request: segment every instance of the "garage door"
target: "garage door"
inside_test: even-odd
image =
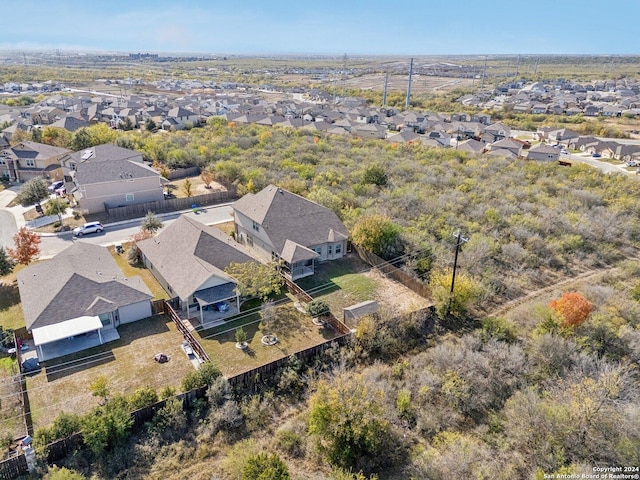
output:
[[[151,316],[151,305],[149,300],[121,307],[119,310],[119,316],[121,324],[134,322],[141,319],[146,318]]]

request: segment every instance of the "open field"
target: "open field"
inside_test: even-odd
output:
[[[235,328],[240,325],[228,324],[226,329],[211,329],[198,332],[197,339],[209,355],[213,363],[217,365],[225,376],[232,376],[322,343],[336,337],[337,333],[329,326],[317,326],[313,324],[311,318],[295,309],[293,305],[290,304],[278,307],[276,316],[267,329],[259,329],[260,319],[258,313],[244,317],[241,323],[247,335],[248,348],[244,351],[235,347]],[[279,339],[277,344],[270,346],[263,345],[261,341],[263,334],[274,334]]]
[[[412,93],[446,93],[457,88],[470,88],[474,81],[470,78],[441,77],[420,75],[414,74],[412,78]],[[385,74],[381,73],[376,73],[348,79],[345,83],[347,88],[380,91],[384,90]],[[389,75],[388,80],[388,91],[399,91],[406,92],[408,81],[408,72],[404,75]]]
[[[100,346],[47,362],[46,367],[39,372],[27,378],[27,388],[35,428],[48,425],[62,411],[83,414],[99,404],[99,399],[92,396],[89,386],[97,377],[104,376],[109,380],[109,389],[112,394],[130,394],[139,388],[149,386],[159,391],[165,387],[174,387],[179,391],[182,378],[194,368],[180,347],[183,340],[172,321],[166,316],[157,316],[117,327],[121,339]],[[167,354],[170,358],[169,363],[157,364],[153,359],[154,355],[160,352]]]

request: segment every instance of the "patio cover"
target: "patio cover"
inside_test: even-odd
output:
[[[77,335],[101,329],[103,325],[98,316],[84,316],[68,320],[55,324],[33,329],[32,333],[35,345],[41,345],[53,342]]]
[[[198,291],[195,293],[195,297],[199,305],[202,306],[236,297],[235,284],[231,283],[226,283],[224,284]]]

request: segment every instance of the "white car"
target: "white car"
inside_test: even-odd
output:
[[[53,192],[61,188],[62,187],[64,187],[64,181],[56,181],[47,187],[49,191]]]
[[[89,222],[80,227],[76,227],[73,231],[73,235],[79,237],[84,235],[98,232],[102,232],[104,228],[100,222]]]

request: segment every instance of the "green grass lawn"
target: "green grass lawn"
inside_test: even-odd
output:
[[[21,405],[21,394],[20,396],[21,385],[15,377],[18,373],[18,367],[16,359],[8,356],[0,358],[0,439],[13,438],[26,434]]]
[[[195,336],[209,355],[213,363],[217,365],[225,376],[232,376],[290,355],[294,353],[324,342],[336,337],[337,333],[329,327],[319,327],[313,324],[310,317],[298,311],[290,304],[278,307],[275,318],[267,328],[260,329],[260,313],[252,313],[215,328],[197,332]],[[244,351],[236,348],[235,331],[241,325],[247,334],[248,348]],[[271,346],[262,345],[262,336],[268,333],[275,335],[278,339],[278,344]]]
[[[180,347],[183,338],[171,320],[164,316],[156,316],[118,327],[119,340],[57,359],[46,363],[49,373],[44,369],[35,375],[27,377],[27,387],[35,428],[50,424],[61,411],[83,414],[99,403],[99,399],[91,395],[89,385],[99,376],[107,376],[109,389],[112,394],[130,394],[144,386],[150,386],[159,392],[165,386],[175,387],[179,391],[182,378],[194,368]],[[154,355],[160,352],[167,354],[170,358],[169,363],[157,364],[153,359]]]
[[[342,309],[353,304],[372,299],[379,287],[378,283],[373,279],[363,275],[362,272],[371,268],[354,255],[350,255],[339,261],[327,262],[316,266],[316,272],[313,276],[304,278],[295,282],[313,297],[321,299],[328,303],[332,311],[338,318],[342,318]]]

